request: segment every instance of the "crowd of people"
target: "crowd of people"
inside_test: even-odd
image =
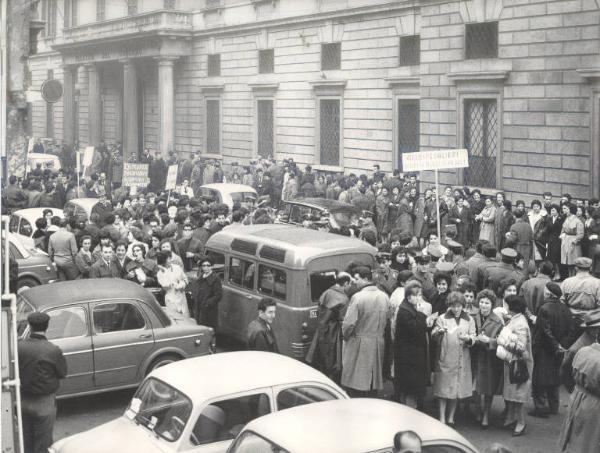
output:
[[[385,379],[393,380],[395,400],[423,410],[428,387],[437,401],[439,420],[454,426],[457,407],[475,416],[484,430],[490,425],[492,401],[497,395],[505,400],[504,423],[517,437],[527,432],[524,404],[533,398],[535,408],[530,415],[549,418],[558,412],[558,387],[563,381],[577,394],[560,443],[565,451],[580,442],[599,442],[598,430],[577,413],[599,399],[600,352],[597,342],[600,331],[600,202],[563,196],[555,203],[550,193],[527,205],[520,199],[513,204],[501,193],[486,197],[478,190],[447,187],[438,195],[432,187],[423,188],[416,174],[384,174],[376,164],[369,175],[318,173],[308,165],[302,171],[292,159],[252,161],[247,167],[234,164],[225,172],[219,162],[190,157],[179,162],[178,188],[168,193],[163,189],[169,162],[147,150],[140,160],[149,164],[150,185],[135,191],[122,187],[106,166],[79,181],[70,168],[56,172],[37,168],[20,180],[12,175],[3,193],[5,208],[45,207],[33,236],[36,246],[48,252],[57,267],[61,281],[82,278],[122,278],[156,290],[165,306],[216,328],[218,304],[222,296],[221,281],[203,247],[212,234],[232,224],[272,223],[282,202],[296,197],[333,199],[355,205],[362,213],[354,228],[342,228],[335,233],[355,236],[378,247],[376,266],[352,265],[338,270],[335,284],[322,294],[318,309],[318,326],[306,360],[345,387],[352,396],[375,395],[383,389]],[[262,204],[251,212],[237,203],[232,207],[194,196],[201,185],[214,182],[237,182],[255,187]],[[275,302],[263,299],[256,322],[248,327],[249,347],[277,352],[276,340],[270,327],[275,317]],[[99,198],[89,219],[61,218],[51,211],[78,196]],[[443,234],[438,238],[436,196],[439,200],[439,221]],[[308,218],[305,226],[319,228],[318,219]],[[596,374],[595,380],[589,380],[589,366]]]

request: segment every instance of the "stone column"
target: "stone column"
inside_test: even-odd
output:
[[[129,160],[132,155],[138,156],[138,96],[137,89],[138,85],[137,76],[137,70],[132,60],[123,60],[123,137],[124,159]]]
[[[89,140],[91,146],[97,146],[100,144],[102,131],[102,113],[100,87],[100,74],[96,65],[94,64],[88,64],[86,66],[88,74],[88,81],[89,125]]]
[[[74,103],[76,72],[77,68],[72,66],[64,65],[63,70],[63,139],[66,145],[70,147],[74,145],[76,140],[75,133],[75,120],[76,122]]]
[[[176,58],[172,57],[158,57],[158,91],[160,118],[159,145],[159,150],[166,159],[169,151],[174,150],[174,79],[173,72],[174,62]]]

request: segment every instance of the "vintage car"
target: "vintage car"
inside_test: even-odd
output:
[[[48,153],[29,153],[27,159],[27,172],[30,172],[36,169],[38,164],[40,163],[42,170],[49,169],[55,172],[61,169],[60,159],[57,155]]]
[[[50,284],[29,289],[18,294],[18,311],[19,335],[25,338],[28,334],[27,316],[34,311],[46,312],[50,317],[49,327],[46,334],[47,338],[61,348],[67,359],[68,375],[61,382],[57,397],[64,398],[138,386],[147,374],[158,367],[182,359],[211,353],[214,348],[214,332],[212,328],[197,325],[193,319],[186,318],[160,306],[152,294],[138,284],[121,279],[85,279]]]
[[[39,207],[33,208],[20,209],[11,213],[9,224],[9,231],[25,238],[31,238],[36,228],[35,223],[37,219],[43,217],[43,211],[46,209],[51,209],[54,216],[63,217],[63,210],[55,208],[50,208]]]
[[[17,288],[19,292],[26,289],[36,286],[51,283],[57,280],[57,271],[55,266],[48,255],[43,251],[33,246],[33,241],[29,238],[24,238],[12,233],[8,235],[10,256],[15,259],[18,265],[18,279]],[[4,240],[2,240],[2,256],[4,256]]]
[[[213,202],[226,204],[231,210],[235,202],[240,202],[242,206],[250,210],[252,210],[259,196],[253,187],[247,185],[228,183],[205,184],[199,188],[199,193],[195,193],[196,197],[202,198],[208,202]]]
[[[278,214],[276,223],[292,224],[302,226],[306,225],[307,218],[311,222],[315,222],[324,226],[329,230],[338,230],[342,227],[348,227],[352,225],[358,225],[358,221],[362,211],[354,205],[333,200],[320,198],[298,198],[284,201],[284,205]]]
[[[99,202],[98,198],[76,198],[69,201],[64,205],[63,211],[65,217],[70,218],[74,216],[78,217],[79,219],[87,221],[89,218],[95,205]]]
[[[201,452],[225,452],[233,439],[248,422],[265,414],[305,404],[328,400],[348,398],[344,391],[320,372],[296,360],[273,353],[253,351],[223,353],[185,360],[154,370],[139,387],[124,415],[110,422],[87,431],[57,441],[48,451],[55,453],[125,452],[132,453]]]
[[[379,399],[365,399],[360,398],[341,401],[329,401],[296,408],[261,417],[247,424],[229,448],[228,453],[314,453],[318,452],[337,453],[392,453],[395,433],[412,431],[404,439],[401,451],[419,451],[423,453],[477,453],[476,448],[452,428],[421,412],[397,403]]]

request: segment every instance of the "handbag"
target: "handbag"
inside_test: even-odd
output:
[[[525,360],[521,357],[512,360],[509,364],[509,379],[511,384],[521,384],[527,382],[529,379],[529,372]]]

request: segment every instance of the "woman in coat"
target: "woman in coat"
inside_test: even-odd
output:
[[[506,405],[506,415],[504,427],[514,427],[513,436],[519,436],[524,434],[526,429],[524,403],[529,400],[531,393],[531,379],[533,367],[532,340],[528,322],[525,314],[527,305],[525,299],[521,296],[509,296],[506,300],[510,320],[498,337],[498,355],[504,362],[504,370],[503,395]],[[517,358],[524,358],[529,376],[526,382],[520,383],[511,383],[510,376],[510,362]]]
[[[475,371],[475,390],[478,396],[483,398],[483,407],[481,423],[482,428],[486,429],[489,425],[489,417],[494,395],[502,395],[503,385],[503,362],[496,357],[497,338],[503,327],[503,321],[492,310],[496,298],[492,290],[485,289],[477,294],[477,301],[479,308],[480,329],[473,350],[476,366]]]
[[[528,220],[533,232],[534,245],[533,248],[533,257],[536,263],[546,259],[547,251],[547,214],[541,211],[542,203],[538,200],[533,200],[531,203],[531,210],[528,214]]]
[[[425,200],[424,196],[418,194],[416,188],[411,188],[411,197],[414,192],[413,212],[414,224],[414,234],[421,248],[426,244],[421,244],[420,238],[421,238],[425,223],[424,217],[425,215]]]
[[[156,262],[146,257],[146,249],[140,244],[134,244],[132,247],[132,251],[133,259],[129,261],[125,264],[125,277],[126,279],[137,283],[145,287],[156,287],[157,285],[156,275],[158,270]]]
[[[565,219],[563,223],[560,236],[561,240],[561,265],[566,266],[570,277],[575,274],[574,263],[576,259],[582,256],[582,250],[581,245],[584,235],[584,226],[582,221],[576,216],[577,208],[574,204],[564,204],[562,207],[562,212]]]
[[[390,232],[396,228],[396,222],[399,215],[400,203],[401,200],[400,189],[398,186],[394,186],[391,190],[391,194],[387,208],[387,226],[386,230]]]
[[[546,259],[554,264],[554,276],[557,277],[560,275],[561,249],[561,241],[560,236],[564,220],[560,215],[560,207],[554,203],[550,209],[547,218],[547,254]]]
[[[491,245],[496,246],[495,233],[495,229],[496,209],[493,205],[492,199],[486,196],[485,202],[485,206],[479,215],[478,214],[475,218],[476,221],[480,222],[480,230],[479,239],[488,241]]]
[[[502,240],[503,242],[502,223],[502,219],[505,208],[504,204],[505,200],[505,195],[501,192],[496,193],[495,200],[495,209],[496,207],[494,226],[494,234],[495,238],[494,243],[497,249],[497,250],[501,250]]]
[[[398,210],[398,216],[395,223],[397,229],[402,233],[410,235],[412,237],[414,232],[412,214],[412,208],[406,196],[402,196],[399,203]]]
[[[476,329],[474,320],[463,309],[465,305],[465,299],[463,293],[453,292],[448,297],[448,311],[437,318],[435,327],[432,332],[432,338],[440,342],[440,354],[434,371],[433,388],[433,393],[439,400],[439,417],[441,422],[454,426],[454,416],[458,400],[471,397],[473,393],[473,384],[471,366],[470,347],[475,343]],[[448,409],[448,414],[446,419],[446,409]]]
[[[471,242],[475,243],[479,240],[480,234],[481,221],[475,221],[476,217],[482,212],[485,207],[485,203],[481,196],[481,192],[476,188],[471,194],[471,198],[469,198],[468,203],[469,210],[472,217],[470,220],[471,226]]]
[[[165,306],[175,312],[180,313],[186,317],[189,317],[189,310],[185,290],[188,284],[188,280],[181,266],[172,263],[172,255],[170,251],[162,251],[157,254],[157,264],[158,268],[157,277],[158,282],[165,292],[164,300]]]
[[[559,443],[562,452],[579,453],[597,452],[600,444],[600,424],[597,419],[600,412],[600,345],[598,341],[598,331],[600,331],[600,322],[596,322],[596,340],[592,345],[584,347],[576,354],[573,363],[573,374],[576,385],[575,389],[571,396],[567,415],[564,421],[560,436]]]
[[[405,288],[405,299],[399,306],[395,321],[394,352],[394,387],[396,400],[413,408],[422,408],[429,377],[428,355],[427,318],[425,314],[417,310],[417,306],[421,298],[421,288],[418,284]]]
[[[463,195],[459,195],[455,205],[450,210],[448,214],[448,223],[456,225],[457,231],[456,240],[463,246],[465,250],[469,248],[470,244],[470,224],[471,216],[469,208],[465,206]]]

